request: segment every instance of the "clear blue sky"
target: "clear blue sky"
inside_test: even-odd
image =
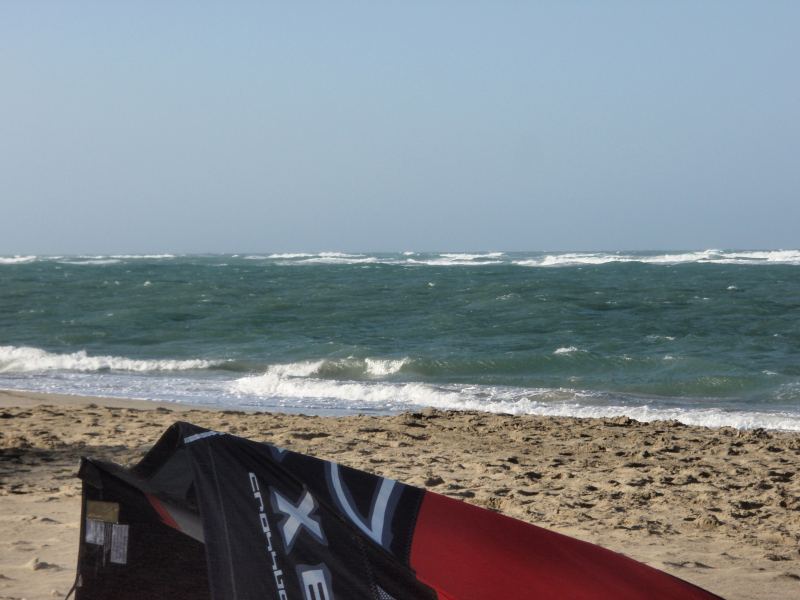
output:
[[[800,2],[567,2],[236,2],[106,2],[5,0],[0,8],[0,254],[329,250],[772,248],[800,247]]]

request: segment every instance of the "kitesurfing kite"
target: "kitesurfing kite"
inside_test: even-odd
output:
[[[710,599],[718,597],[693,585],[614,552],[424,490],[330,462],[180,422],[172,425],[139,464],[130,469],[98,460],[83,459],[79,475],[83,482],[83,510],[75,600],[269,600],[407,600],[610,599],[617,600]]]

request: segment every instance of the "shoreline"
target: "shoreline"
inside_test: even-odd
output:
[[[800,460],[800,433],[689,426],[670,421],[644,423],[625,418],[574,418],[428,410],[392,415],[315,416],[222,409],[156,401],[73,396],[0,390],[0,599],[63,597],[74,578],[81,495],[75,472],[80,455],[87,455],[123,463],[136,463],[171,423],[182,419],[209,428],[275,444],[404,481],[621,552],[730,599],[785,598],[800,594],[800,475],[794,467]]]
[[[601,407],[589,406],[567,412],[547,409],[523,412],[482,409],[474,406],[464,407],[441,406],[435,409],[447,412],[478,412],[500,416],[535,416],[545,418],[560,418],[586,420],[629,419],[645,423],[652,423],[677,421],[686,426],[712,430],[729,428],[739,431],[764,431],[800,434],[800,415],[783,412],[733,411],[726,413],[719,408],[704,409],[670,410],[646,405],[642,406],[611,405],[604,412]],[[54,392],[3,387],[0,383],[0,407],[4,404],[3,395],[19,398],[21,403],[46,402],[53,397],[66,404],[80,404],[91,401],[104,406],[159,406],[173,409],[177,411],[191,410],[231,411],[258,414],[274,413],[332,417],[340,417],[364,415],[385,416],[389,417],[407,412],[415,412],[429,408],[422,404],[390,409],[362,407],[358,409],[269,405],[255,406],[246,404],[184,400],[171,400],[58,392]],[[726,419],[726,414],[737,418]]]

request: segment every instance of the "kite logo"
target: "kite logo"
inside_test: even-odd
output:
[[[307,530],[320,544],[327,545],[319,518],[313,515],[317,508],[316,499],[306,490],[300,500],[296,505],[286,498],[274,488],[271,488],[271,498],[274,511],[287,515],[279,526],[287,554],[291,551],[297,537],[303,529]]]
[[[259,521],[267,542],[266,548],[271,560],[271,567],[277,590],[279,600],[288,600],[288,596],[285,587],[283,576],[283,571],[278,567],[277,558],[277,553],[274,548],[272,541],[272,533],[265,509],[265,505],[263,497],[259,487],[258,480],[255,474],[250,471],[249,476],[250,484],[254,499],[258,500]]]
[[[320,564],[315,566],[301,565],[297,565],[297,574],[300,581],[304,596],[304,600],[334,600],[332,589],[330,572],[324,564]]]
[[[329,486],[335,499],[341,508],[353,524],[357,526],[363,533],[378,544],[388,549],[392,539],[391,524],[399,497],[402,491],[402,486],[392,479],[382,478],[377,492],[373,497],[370,510],[366,519],[361,516],[356,508],[350,492],[342,480],[338,464],[330,462],[326,464]]]

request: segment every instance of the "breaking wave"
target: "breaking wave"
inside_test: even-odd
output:
[[[709,250],[681,253],[651,254],[595,253],[566,253],[548,254],[542,257],[514,260],[513,263],[520,266],[537,267],[571,266],[580,265],[597,265],[611,263],[622,263],[635,262],[647,264],[662,264],[667,265],[687,263],[742,264],[747,265],[770,264],[785,264],[800,265],[800,250],[789,250],[737,252],[710,249]]]
[[[313,257],[313,254],[305,253],[276,253],[263,257],[254,256],[252,257],[249,256],[245,258],[256,258],[279,259],[287,259],[302,258]]]
[[[279,265],[355,265],[374,264],[408,266],[473,266],[512,265],[523,267],[560,267],[601,265],[619,263],[638,263],[655,265],[702,264],[747,265],[800,265],[800,250],[769,250],[737,251],[708,249],[698,251],[657,253],[651,252],[444,252],[437,253],[404,251],[400,253],[381,253],[375,254],[335,252],[292,252],[243,255],[217,255],[236,260],[259,261]],[[57,261],[63,264],[92,266],[109,265],[128,261],[177,259],[178,255],[166,254],[130,254],[67,256],[10,256],[0,257],[0,265],[22,264],[43,261]]]
[[[146,260],[159,259],[172,259],[177,257],[172,254],[119,254],[117,255],[111,255],[110,258],[121,259],[131,259],[135,260],[140,259]]]
[[[37,256],[21,256],[12,256],[0,257],[0,265],[21,264],[26,263],[33,262],[37,260]]]
[[[579,352],[579,348],[572,346],[567,347],[560,347],[556,349],[553,353],[555,355],[571,354],[577,352]]]
[[[315,257],[303,259],[297,262],[304,264],[326,264],[333,265],[340,264],[345,265],[368,264],[378,263],[382,261],[377,257],[367,256],[362,257],[354,256],[323,255],[327,253],[322,253],[324,254]]]
[[[70,260],[63,260],[59,261],[61,264],[74,265],[97,266],[102,265],[111,265],[120,263],[122,259],[110,258],[96,258],[92,259]]]
[[[112,356],[90,356],[85,351],[63,354],[53,353],[33,347],[0,346],[0,373],[20,373],[55,370],[85,372],[108,371],[128,371],[139,372],[162,371],[178,371],[206,369],[223,364],[219,361],[212,361],[196,359],[186,360],[163,360],[135,359]]]
[[[396,411],[432,407],[443,410],[469,410],[518,415],[534,415],[588,418],[629,417],[640,421],[675,420],[686,424],[713,427],[727,426],[742,429],[762,428],[800,431],[800,415],[751,411],[730,411],[718,408],[678,408],[657,406],[659,400],[655,398],[648,402],[640,399],[566,388],[522,388],[502,386],[375,381],[335,380],[323,378],[326,360],[272,366],[262,375],[244,377],[231,382],[229,391],[245,406],[306,406],[310,408],[336,408],[354,410]],[[396,372],[403,365],[391,364],[389,371]]]

